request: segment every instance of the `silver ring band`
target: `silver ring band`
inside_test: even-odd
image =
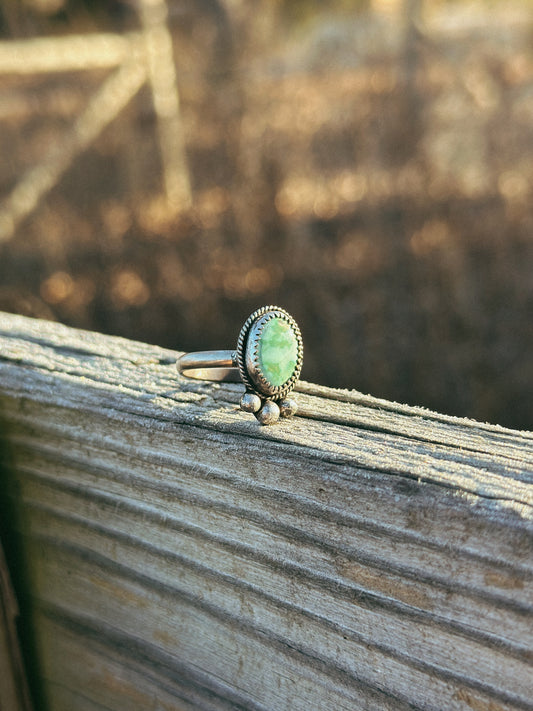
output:
[[[212,350],[184,354],[179,358],[177,363],[178,371],[183,375],[190,378],[201,380],[216,381],[237,382],[241,382],[235,351],[225,350]]]

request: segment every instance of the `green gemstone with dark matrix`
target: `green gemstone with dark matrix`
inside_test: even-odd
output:
[[[296,369],[298,354],[298,340],[290,324],[283,319],[276,317],[266,322],[259,337],[258,348],[258,356],[259,366],[264,377],[273,386],[281,386],[289,380]]]

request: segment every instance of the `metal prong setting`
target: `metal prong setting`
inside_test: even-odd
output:
[[[301,371],[303,360],[303,344],[301,334],[298,326],[292,317],[282,307],[268,306],[257,310],[248,318],[240,332],[236,352],[236,361],[243,381],[246,387],[246,392],[241,399],[241,409],[247,412],[253,412],[260,423],[266,425],[276,423],[280,418],[290,418],[297,412],[297,403],[292,399],[287,397],[294,387]],[[281,385],[274,385],[268,381],[262,372],[256,354],[256,345],[266,323],[273,318],[281,318],[289,324],[297,341],[297,355],[296,364],[290,378]]]

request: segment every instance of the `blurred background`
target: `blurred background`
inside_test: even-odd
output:
[[[233,347],[241,325],[253,309],[272,302],[286,308],[300,323],[306,348],[303,378],[518,428],[533,429],[533,2],[529,0],[92,0],[4,0],[0,4],[0,309],[184,350]]]

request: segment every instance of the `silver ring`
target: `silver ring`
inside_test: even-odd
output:
[[[295,320],[282,308],[275,306],[265,306],[253,312],[242,326],[235,351],[219,350],[185,353],[177,362],[178,371],[184,376],[197,379],[216,381],[243,381],[246,390],[239,403],[242,410],[253,413],[261,424],[274,424],[280,417],[289,418],[297,412],[297,403],[288,396],[298,381],[303,362],[303,344],[300,330]]]

